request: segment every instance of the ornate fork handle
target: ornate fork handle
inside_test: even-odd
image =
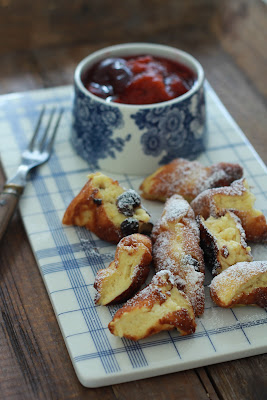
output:
[[[27,175],[31,167],[24,165],[20,165],[17,170],[16,175],[6,182],[0,195],[0,241],[6,229],[8,224],[14,213],[20,198],[23,192],[26,185],[26,181]]]
[[[39,131],[45,108],[43,108],[40,115],[32,138],[27,148],[22,155],[22,162],[17,171],[16,175],[5,184],[3,190],[0,194],[0,241],[13,214],[26,184],[26,178],[29,171],[34,168],[42,164],[48,160],[51,154],[54,141],[61,117],[63,113],[63,109],[61,109],[56,119],[55,125],[49,138],[48,136],[55,111],[55,109],[52,110],[45,129],[40,133]]]
[[[0,241],[5,231],[10,220],[14,213],[18,203],[20,197],[23,191],[24,187],[10,183],[7,183],[4,187],[2,193],[0,193]]]

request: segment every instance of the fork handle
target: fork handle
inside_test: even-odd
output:
[[[20,196],[22,193],[24,188],[21,186],[16,185],[12,184],[6,184],[3,189],[3,190],[0,194],[0,241],[3,236],[5,232],[9,222],[13,215],[17,206]]]

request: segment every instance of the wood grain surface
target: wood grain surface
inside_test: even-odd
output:
[[[0,94],[10,93],[68,84],[72,84],[74,69],[78,62],[92,51],[111,44],[134,41],[161,43],[176,46],[193,54],[203,65],[207,78],[229,111],[253,145],[265,163],[267,163],[267,5],[261,0],[216,1],[212,0],[187,1],[169,0],[123,0],[63,1],[41,0],[34,2],[27,0],[0,0]],[[147,399],[160,400],[167,399],[262,400],[267,398],[267,355],[261,355],[168,375],[96,389],[86,389],[77,380],[24,229],[20,216],[17,211],[0,245],[0,399],[89,399],[117,400]],[[0,185],[5,181],[4,173],[0,167]]]

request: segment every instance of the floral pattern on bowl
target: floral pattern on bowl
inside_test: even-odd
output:
[[[159,164],[165,164],[178,157],[182,157],[195,158],[197,154],[203,151],[203,131],[205,128],[205,99],[203,89],[184,102],[168,106],[141,110],[131,116],[140,130],[145,130],[141,137],[141,141],[143,152],[148,155],[156,157],[163,154],[163,157],[159,160]]]
[[[73,109],[73,125],[71,141],[78,154],[87,161],[93,168],[99,168],[99,160],[109,157],[116,159],[116,152],[122,152],[125,144],[131,139],[131,134],[129,134],[124,138],[114,136],[114,129],[122,128],[124,125],[122,114],[118,108],[96,102],[76,90]]]

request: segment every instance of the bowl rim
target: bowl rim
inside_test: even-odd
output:
[[[182,102],[198,92],[203,85],[205,77],[203,68],[197,59],[196,59],[190,54],[180,49],[167,45],[142,42],[135,42],[129,43],[118,44],[106,47],[93,52],[80,61],[75,70],[74,75],[74,83],[83,94],[92,99],[108,106],[123,108],[128,109],[139,108],[143,109],[150,108],[154,108],[170,106]],[[158,54],[158,57],[168,58],[182,63],[194,70],[197,74],[197,80],[189,91],[184,94],[173,99],[162,102],[147,104],[127,104],[123,103],[109,102],[95,95],[86,89],[82,81],[82,75],[91,63],[93,64],[105,58],[112,56],[114,52],[118,53],[122,56],[140,55],[148,53],[152,51],[152,55],[157,56],[157,51],[167,53],[172,57],[168,57],[166,54],[162,55]]]

